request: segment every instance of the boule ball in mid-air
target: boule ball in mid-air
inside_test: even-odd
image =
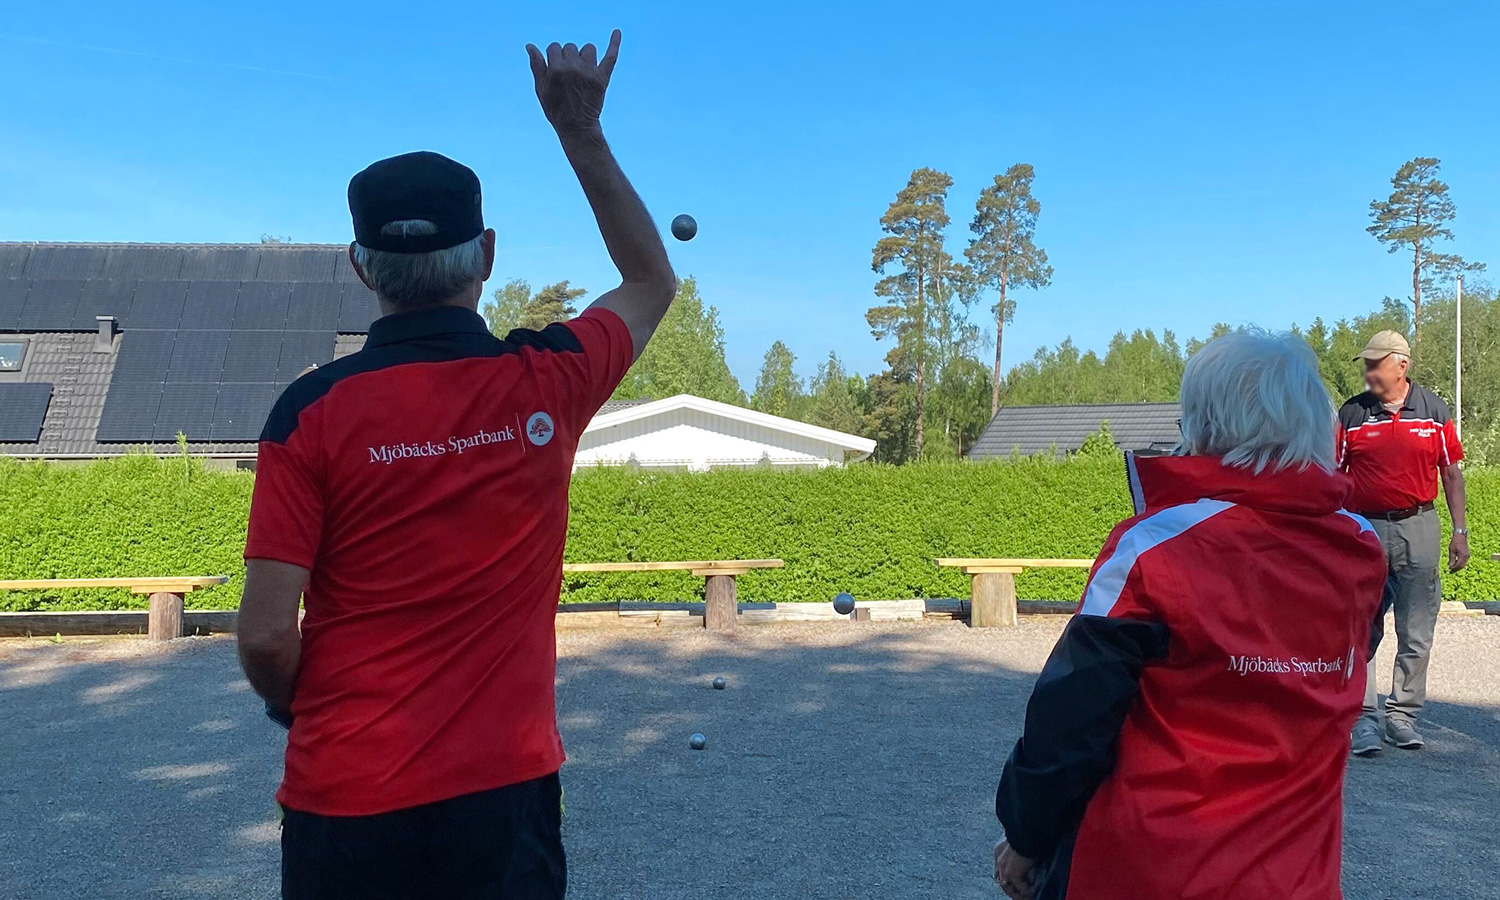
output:
[[[697,230],[696,220],[692,216],[685,214],[680,214],[672,220],[670,227],[672,235],[679,241],[688,241],[695,237]]]
[[[855,600],[853,596],[846,592],[842,592],[833,597],[833,605],[836,612],[841,615],[847,615],[853,612],[855,608]]]
[[[701,733],[694,733],[690,738],[690,747],[694,750],[703,750],[706,745],[706,737]]]
[[[727,682],[725,678],[721,676],[713,679],[712,684],[713,689],[718,690],[724,690],[727,686]]]

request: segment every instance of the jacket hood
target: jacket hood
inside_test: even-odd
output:
[[[1196,456],[1168,456],[1144,457],[1127,452],[1126,466],[1136,513],[1206,499],[1222,500],[1258,509],[1306,515],[1330,514],[1343,509],[1352,493],[1353,482],[1342,472],[1328,472],[1313,464],[1302,470],[1290,468],[1272,472],[1269,468],[1257,474],[1249,469],[1224,465],[1218,457]]]

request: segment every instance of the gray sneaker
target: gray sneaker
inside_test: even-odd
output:
[[[1387,737],[1398,749],[1415,750],[1422,749],[1425,745],[1425,740],[1415,729],[1411,723],[1403,720],[1392,719],[1387,721]]]
[[[1381,730],[1377,723],[1367,718],[1361,718],[1353,728],[1351,738],[1351,753],[1357,757],[1368,758],[1377,756],[1382,752],[1383,746]]]

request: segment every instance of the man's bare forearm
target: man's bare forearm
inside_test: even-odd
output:
[[[255,691],[271,707],[278,710],[290,710],[300,659],[300,639],[295,632],[286,639],[276,643],[265,643],[249,646],[242,643],[239,649],[240,662],[247,679]]]
[[[559,140],[593,211],[607,249],[624,282],[662,288],[667,295],[662,305],[664,310],[675,287],[675,277],[663,243],[650,214],[616,161],[600,128],[590,128],[577,131],[559,131]]]
[[[1466,528],[1466,496],[1464,479],[1461,468],[1456,464],[1441,468],[1441,480],[1452,523],[1455,528]]]

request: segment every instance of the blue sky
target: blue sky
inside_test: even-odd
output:
[[[414,149],[438,149],[473,166],[485,182],[486,218],[501,234],[497,278],[564,279],[598,292],[616,283],[585,203],[536,105],[523,43],[603,41],[614,26],[626,33],[604,125],[622,163],[662,225],[681,211],[699,219],[699,238],[668,249],[723,317],[731,367],[749,388],[766,347],[780,337],[796,352],[804,375],[832,348],[862,374],[881,367],[884,352],[863,323],[876,278],[868,267],[881,213],[918,165],[952,173],[950,250],[962,251],[976,193],[1010,163],[1032,162],[1043,210],[1038,235],[1057,272],[1049,290],[1024,294],[1006,341],[1008,364],[1067,337],[1101,350],[1115,330],[1148,327],[1202,335],[1216,320],[1277,326],[1359,313],[1407,289],[1409,273],[1365,232],[1368,201],[1386,193],[1395,167],[1415,155],[1439,156],[1460,211],[1452,251],[1500,266],[1500,67],[1493,55],[1500,14],[1492,3],[1303,2],[1122,4],[1117,2],[721,3],[458,3],[53,3],[10,7],[0,26],[0,142],[0,240],[255,241],[264,232],[316,243],[350,239],[344,190],[350,175],[374,159]]]

